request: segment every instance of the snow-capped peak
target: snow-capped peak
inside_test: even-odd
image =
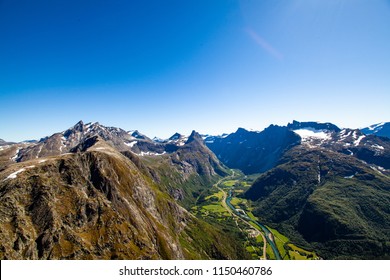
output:
[[[379,128],[385,124],[385,122],[380,122],[382,123],[375,124],[368,127],[368,130],[373,131],[374,131]]]

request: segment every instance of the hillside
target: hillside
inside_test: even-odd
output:
[[[354,258],[361,259],[390,258],[390,244],[388,239],[390,227],[390,178],[378,170],[351,156],[321,148],[308,149],[301,145],[290,150],[281,160],[281,164],[260,176],[246,193],[245,197],[252,200],[255,206],[254,213],[264,222],[276,227],[302,245],[317,250],[322,257],[334,259],[347,259]]]
[[[242,254],[237,248],[236,242],[215,228],[189,214],[185,209],[178,205],[170,195],[162,191],[152,178],[147,176],[143,170],[97,135],[81,142],[65,154],[28,160],[10,165],[0,173],[0,238],[1,242],[0,259],[173,259],[194,258],[203,259],[216,258],[220,259],[237,258]]]
[[[224,209],[223,193],[218,187],[223,181],[228,192],[239,196],[234,198],[235,207],[244,207],[251,216],[246,218],[269,226],[285,240],[291,239],[290,245],[279,242],[279,250],[300,257],[293,248],[300,248],[301,253],[328,259],[390,259],[390,245],[388,237],[390,232],[390,138],[375,135],[384,126],[372,125],[368,134],[358,129],[340,128],[331,123],[301,122],[294,121],[286,126],[272,125],[260,132],[238,129],[235,133],[219,136],[201,135],[194,130],[188,137],[177,132],[168,139],[150,138],[137,130],[129,131],[96,123],[85,124],[81,121],[72,127],[39,140],[16,143],[0,140],[0,258],[5,259],[241,259],[260,256],[273,258],[270,251],[259,253],[247,244],[266,244],[250,236],[250,229],[243,230]],[[239,169],[232,171],[227,167]]]

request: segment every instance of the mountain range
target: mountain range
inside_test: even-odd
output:
[[[241,196],[251,202],[255,214],[260,221],[273,226],[299,244],[317,250],[324,259],[355,259],[390,258],[390,146],[389,123],[378,124],[362,129],[340,128],[331,123],[303,122],[294,121],[285,126],[272,125],[260,132],[250,131],[240,128],[234,133],[217,136],[201,135],[194,130],[189,137],[176,133],[168,139],[150,138],[137,131],[128,131],[95,123],[85,124],[81,121],[72,127],[39,140],[13,143],[0,139],[0,259],[234,259],[247,258],[246,252],[235,234],[190,213],[191,208],[203,192],[219,180],[231,175],[230,168],[258,178]]]

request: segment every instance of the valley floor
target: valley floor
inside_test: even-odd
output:
[[[230,227],[234,226],[245,238],[244,242],[246,250],[253,259],[259,259],[264,260],[269,259],[298,260],[310,260],[321,259],[316,253],[304,249],[290,242],[289,238],[283,235],[276,230],[260,223],[259,218],[254,216],[252,212],[251,202],[245,199],[239,195],[249,188],[253,179],[251,176],[245,176],[238,171],[231,170],[231,175],[221,179],[208,190],[201,194],[198,199],[195,206],[191,208],[192,213],[200,218],[217,223],[228,232]]]

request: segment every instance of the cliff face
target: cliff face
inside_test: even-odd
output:
[[[98,136],[80,144],[71,153],[50,157],[31,160],[11,165],[0,173],[0,259],[172,259],[185,259],[184,249],[179,240],[184,239],[197,227],[204,227],[183,208],[178,205],[171,196],[161,191],[151,178],[145,175],[133,162],[109,145]],[[200,253],[195,253],[199,247],[193,239],[191,257],[196,258],[212,258],[213,254],[229,258],[229,253],[219,252],[217,243],[213,248],[220,253],[207,253],[207,248]],[[205,234],[216,233],[209,229]]]

